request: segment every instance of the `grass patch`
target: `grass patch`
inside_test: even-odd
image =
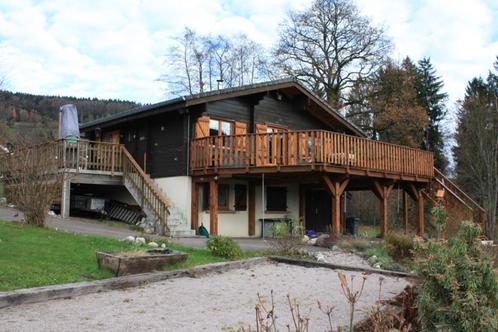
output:
[[[113,251],[118,250],[133,250],[133,245],[113,239],[103,237],[78,235],[49,229],[43,229],[15,223],[0,222],[0,291],[4,291],[16,289],[107,278],[113,276],[111,272],[98,270],[95,254],[97,250]]]
[[[370,247],[366,248],[363,252],[364,256],[370,257],[376,255],[375,263],[380,264],[381,268],[384,269],[398,271],[407,272],[408,268],[394,260],[389,254],[384,244],[375,244]]]
[[[359,225],[358,228],[358,233],[359,235],[371,238],[375,238],[380,236],[380,226],[363,225]]]
[[[98,269],[95,253],[97,251],[123,251],[140,249],[136,245],[110,238],[94,236],[79,235],[50,229],[37,228],[19,224],[0,221],[0,291],[5,291],[17,289],[109,278],[114,276],[111,272]],[[222,258],[213,256],[207,249],[196,249],[169,243],[168,247],[188,253],[190,257],[184,262],[173,265],[167,268],[170,270],[223,261],[228,261]],[[258,256],[262,253],[250,252],[243,252],[242,258]]]
[[[185,252],[189,254],[189,255],[186,261],[173,264],[165,267],[164,270],[172,270],[189,268],[194,266],[207,264],[219,262],[223,262],[230,261],[230,259],[215,256],[207,249],[200,249],[196,248],[186,247],[180,244],[168,243],[167,245],[169,248]],[[242,255],[239,259],[244,259],[248,258],[265,256],[267,254],[264,252],[248,251],[243,251]]]

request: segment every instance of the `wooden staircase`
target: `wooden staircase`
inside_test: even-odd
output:
[[[434,168],[434,177],[428,187],[421,191],[425,199],[431,206],[442,205],[448,213],[448,221],[447,226],[453,225],[455,229],[449,231],[456,231],[456,229],[463,220],[471,220],[480,225],[484,233],[485,231],[485,210],[459,187],[436,168]]]
[[[152,224],[156,225],[155,232],[161,235],[170,235],[170,229],[168,225],[168,217],[171,204],[163,193],[138,164],[122,144],[120,148],[122,156],[123,178],[123,182],[125,186],[144,211],[148,218],[154,218]]]
[[[168,222],[169,209],[172,204],[150,177],[146,174],[123,145],[103,142],[97,142],[81,140],[75,141],[60,140],[53,143],[57,152],[55,152],[56,158],[60,163],[59,168],[68,173],[79,174],[84,174],[94,176],[104,176],[121,177],[121,182],[127,189],[142,209],[147,217],[147,224],[154,226],[154,231],[161,235],[170,235],[171,231]]]

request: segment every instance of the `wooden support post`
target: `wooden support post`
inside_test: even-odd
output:
[[[349,178],[333,179],[328,176],[323,176],[323,179],[328,190],[331,196],[332,202],[332,221],[331,228],[333,234],[338,236],[341,235],[341,224],[342,220],[341,213],[341,196],[343,193],[349,182]]]
[[[69,180],[65,174],[63,177],[62,185],[61,198],[61,217],[64,219],[69,218],[70,214],[70,193],[71,183],[70,178]]]
[[[403,189],[403,218],[404,234],[407,235],[408,233],[408,194]]]
[[[380,202],[381,232],[381,236],[384,237],[388,232],[388,199],[395,183],[381,183],[377,181],[374,181],[373,191],[375,195],[379,198]]]
[[[191,229],[197,232],[199,226],[198,222],[199,212],[198,206],[199,196],[199,184],[192,179],[191,208]]]
[[[218,233],[218,185],[217,181],[213,179],[209,182],[210,190],[210,234],[215,235],[219,234]]]
[[[248,205],[248,232],[249,236],[254,236],[255,234],[255,228],[256,224],[255,215],[256,204],[255,185],[253,182],[249,182],[248,195],[249,202]]]
[[[424,220],[424,199],[422,193],[422,189],[416,187],[413,183],[409,183],[406,187],[406,191],[417,204],[417,212],[418,210],[417,217],[417,224],[418,228],[417,231],[417,235],[422,236],[424,235],[424,227],[425,229]]]
[[[418,230],[417,235],[422,236],[424,235],[424,199],[420,189],[418,192]]]
[[[340,204],[340,220],[341,229],[340,231],[342,235],[344,233],[345,217],[345,211],[344,206],[346,198],[345,195],[341,195]]]

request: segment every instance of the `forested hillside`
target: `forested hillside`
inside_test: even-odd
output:
[[[86,122],[112,114],[130,109],[139,105],[133,102],[118,100],[102,100],[95,98],[82,98],[59,96],[53,96],[37,95],[22,93],[15,93],[7,91],[0,91],[0,120],[8,123],[19,122],[39,122],[43,120],[48,121],[56,121],[58,111],[60,106],[69,103],[76,104],[80,118],[80,122]]]
[[[55,137],[58,121],[58,115],[59,107],[67,103],[75,104],[78,110],[79,118],[81,123],[87,122],[113,114],[131,109],[140,105],[134,102],[119,100],[105,100],[94,98],[81,98],[62,96],[56,96],[36,95],[24,93],[15,93],[7,91],[0,91],[0,135],[1,145],[5,141],[17,140],[16,138],[20,137],[29,142],[38,142]]]

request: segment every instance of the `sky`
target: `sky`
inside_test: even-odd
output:
[[[300,10],[309,6],[310,0],[100,0],[70,1],[0,0],[0,73],[5,77],[7,90],[40,94],[123,99],[146,103],[151,103],[167,99],[164,83],[157,80],[167,69],[164,56],[176,37],[186,25],[201,33],[226,34],[243,33],[270,48],[278,38],[279,24],[290,10]],[[445,84],[445,91],[449,94],[451,103],[462,97],[468,80],[479,75],[487,75],[498,53],[498,1],[494,0],[357,0],[356,4],[364,15],[370,17],[374,25],[383,27],[395,46],[393,57],[399,60],[408,55],[415,60],[429,56]]]

